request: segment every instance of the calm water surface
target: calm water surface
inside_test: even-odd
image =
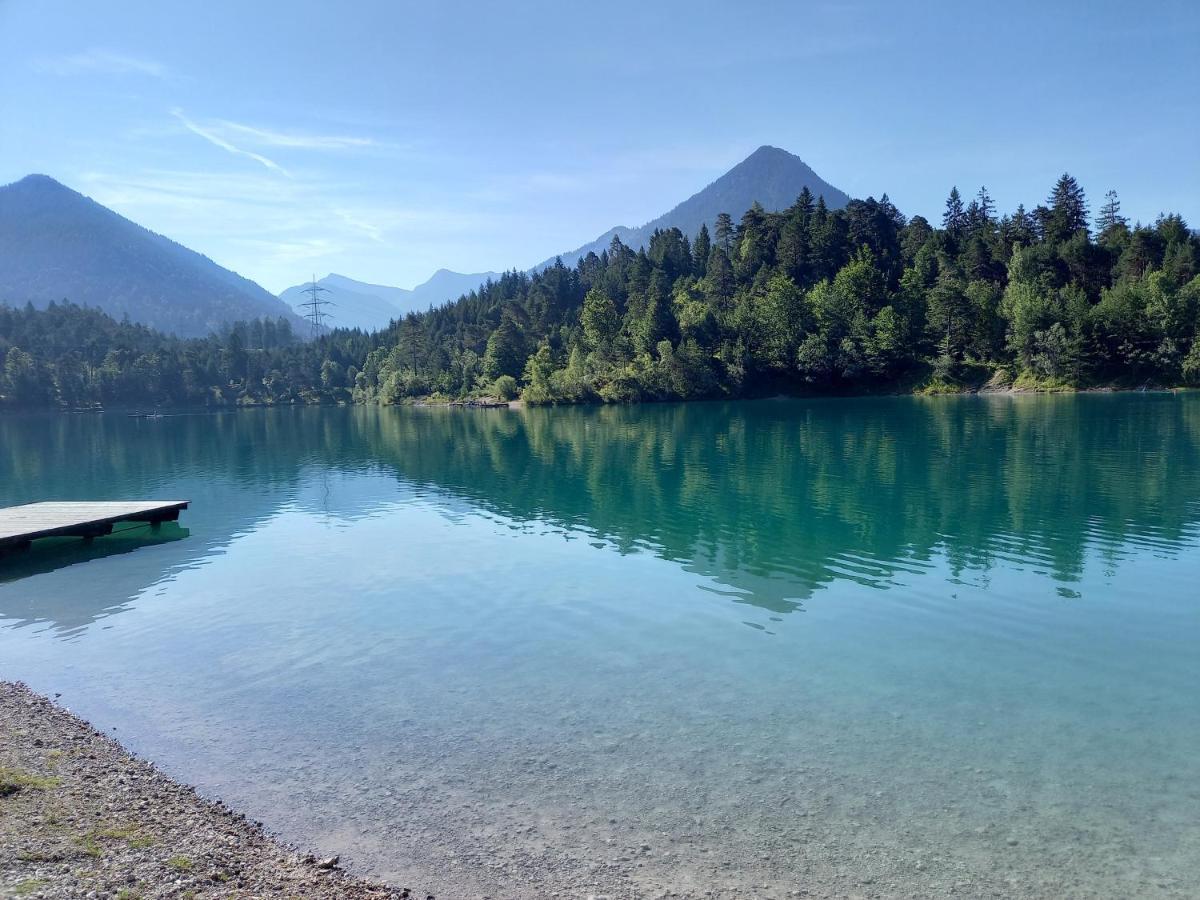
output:
[[[1195,897],[1200,872],[1200,396],[1134,395],[755,402],[564,410],[324,409],[253,411],[140,420],[117,416],[0,417],[0,501],[161,497],[193,501],[178,527],[135,530],[81,546],[53,541],[0,568],[0,675],[48,692],[182,779],[243,809],[286,837],[441,897],[728,896]]]

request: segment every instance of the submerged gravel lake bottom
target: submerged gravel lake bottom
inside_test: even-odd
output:
[[[39,898],[136,898],[145,896],[206,897],[245,897],[281,894],[291,897],[402,900],[404,892],[348,877],[333,858],[318,859],[283,847],[242,816],[170,780],[147,762],[133,758],[116,742],[23,685],[0,681],[0,852],[0,896]]]
[[[107,417],[2,419],[4,500],[176,496],[193,501],[177,528],[98,540],[82,559],[67,545],[40,547],[0,576],[0,675],[53,695],[139,754],[293,841],[398,885],[438,885],[438,897],[1191,897],[1200,878],[1199,609],[1200,397],[1096,396],[780,401],[578,410],[261,410],[147,422]]]

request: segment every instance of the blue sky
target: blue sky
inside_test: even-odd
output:
[[[615,224],[637,225],[659,215],[766,142],[795,152],[830,182],[857,197],[887,192],[905,213],[938,217],[951,184],[970,194],[985,183],[1003,210],[1040,202],[1062,170],[1076,174],[1096,206],[1107,188],[1118,189],[1127,214],[1146,220],[1167,209],[1200,226],[1200,8],[1196,2],[955,3],[639,3],[275,2],[75,2],[0,0],[0,184],[40,171],[276,290],[332,270],[370,281],[411,287],[442,266],[462,271],[524,267],[588,241]]]

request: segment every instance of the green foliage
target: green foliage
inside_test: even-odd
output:
[[[505,374],[498,377],[493,384],[491,389],[494,396],[503,401],[510,401],[517,398],[519,394],[519,388],[516,379],[509,375]]]
[[[592,288],[584,298],[581,314],[581,321],[585,346],[592,351],[605,354],[611,352],[620,324],[615,302],[600,288]]]
[[[780,213],[753,207],[737,220],[726,214],[690,239],[677,229],[657,230],[643,249],[626,248],[616,237],[602,254],[589,253],[571,269],[559,262],[535,274],[511,272],[440,308],[404,317],[374,335],[339,329],[308,343],[295,339],[286,321],[243,323],[202,339],[180,340],[67,303],[41,310],[0,307],[0,404],[8,406],[179,405],[211,406],[346,402],[395,404],[416,397],[522,396],[529,404],[608,402],[731,396],[793,387],[829,391],[893,389],[921,384],[928,390],[962,390],[1004,370],[1004,381],[1035,387],[1158,382],[1200,384],[1200,239],[1177,214],[1130,229],[1112,193],[1101,209],[1092,238],[1083,188],[1064,174],[1043,206],[999,217],[985,188],[968,203],[953,189],[939,230],[919,215],[907,221],[885,196],[852,201],[836,212],[807,192]]]
[[[1048,200],[1049,214],[1045,226],[1045,238],[1052,243],[1057,243],[1065,240],[1080,231],[1086,232],[1088,225],[1088,209],[1083,189],[1073,177],[1065,172],[1058,180]]]
[[[45,791],[58,786],[60,780],[54,776],[39,776],[14,768],[6,766],[0,766],[0,798],[12,795],[27,789]]]
[[[521,397],[525,402],[536,405],[552,403],[555,399],[552,381],[555,367],[552,353],[548,345],[542,344],[526,363],[523,376],[526,386],[521,392]]]
[[[524,360],[524,339],[518,326],[510,316],[502,316],[499,327],[488,336],[482,363],[482,376],[490,381],[505,375],[514,377],[522,372]]]

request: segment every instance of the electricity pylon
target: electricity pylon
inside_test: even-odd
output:
[[[336,305],[333,301],[323,298],[321,293],[328,293],[329,289],[319,285],[316,280],[314,272],[312,280],[302,291],[310,300],[299,305],[308,310],[305,314],[310,323],[310,336],[315,339],[323,332],[325,319],[334,317],[331,313],[325,312],[323,307]]]

